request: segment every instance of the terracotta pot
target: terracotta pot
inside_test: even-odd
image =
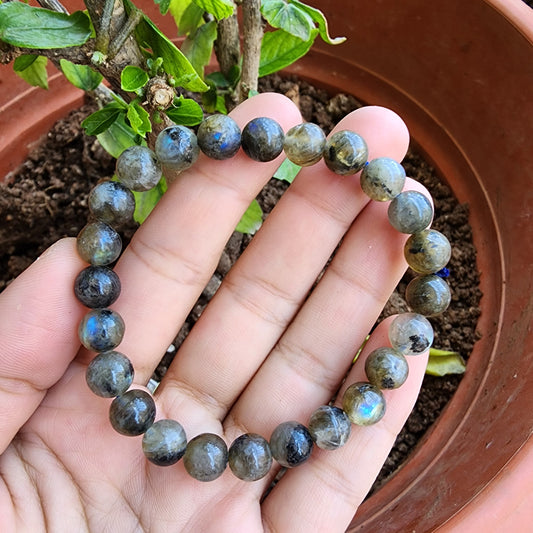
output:
[[[530,184],[533,173],[533,99],[533,11],[519,0],[453,0],[430,2],[422,0],[324,0],[314,3],[326,13],[332,34],[348,36],[347,44],[332,48],[321,44],[289,71],[330,89],[352,93],[367,103],[384,105],[397,111],[407,122],[415,142],[449,184],[460,202],[469,203],[483,294],[479,331],[482,335],[471,356],[466,373],[452,401],[402,469],[357,511],[349,531],[430,532],[447,523],[442,530],[464,531],[528,531],[533,514],[528,508],[533,492],[529,465],[533,466],[533,443],[528,440],[533,427],[533,394],[532,337],[528,335],[532,316],[533,231],[531,225],[533,194]],[[81,94],[58,76],[52,78],[49,93],[28,87],[4,66],[0,70],[0,176],[17,166],[27,154],[27,145],[44,134],[58,117],[81,103]]]

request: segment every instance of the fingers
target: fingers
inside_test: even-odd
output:
[[[0,295],[0,454],[4,450],[19,429],[37,408],[46,392],[63,374],[79,348],[77,332],[78,324],[85,311],[73,296],[73,286],[75,278],[84,265],[77,253],[74,239],[63,239],[50,248]]]

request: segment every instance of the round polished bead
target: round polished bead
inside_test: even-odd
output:
[[[145,455],[149,461],[159,466],[168,466],[174,464],[183,457],[187,444],[186,434],[182,426],[177,421],[168,419],[164,419],[156,421],[148,428],[143,437],[142,442],[142,448]]]
[[[143,146],[131,146],[122,152],[117,160],[116,167],[116,173],[120,181],[131,190],[140,192],[149,190],[156,186],[160,180],[162,174],[161,165],[153,151],[147,147]]]
[[[370,383],[380,389],[395,389],[404,384],[408,376],[409,370],[408,364],[403,354],[389,347],[381,347],[371,352],[365,362],[365,372]]]
[[[284,143],[284,152],[288,159],[295,164],[303,167],[312,165],[320,161],[326,142],[326,137],[323,131],[318,125],[311,123],[303,123],[293,127],[286,133]]]
[[[265,162],[275,159],[283,150],[284,134],[280,125],[273,119],[266,117],[258,117],[250,121],[244,128],[242,132],[242,139],[241,141],[244,152],[252,159],[256,161]]]
[[[228,460],[228,452],[227,445],[221,437],[215,434],[206,433],[199,435],[191,440],[187,445],[183,459],[184,467],[190,476],[200,481],[211,481],[219,477],[225,470]]]
[[[415,313],[402,313],[393,320],[389,328],[389,339],[393,348],[405,355],[418,355],[429,349],[433,343],[434,335],[433,329],[429,321],[422,315]]]
[[[80,256],[83,260],[93,265],[100,266],[104,266],[113,262],[119,257],[122,247],[121,239],[118,233],[108,225],[102,222],[94,222],[86,225],[79,233],[77,239],[77,249]]]
[[[391,200],[400,194],[405,183],[406,175],[405,171],[402,165],[393,159],[386,157],[381,157],[372,160],[365,166],[361,174],[360,183],[363,190],[368,197],[376,201],[386,201]]]
[[[88,201],[90,211],[95,218],[110,225],[121,225],[131,220],[135,209],[135,199],[133,193],[121,183],[114,181],[105,181],[96,185],[90,193]]]
[[[94,358],[88,366],[86,373],[86,380],[89,387],[96,395],[108,398],[117,396],[126,392],[133,382],[134,372],[133,366],[131,362],[126,356],[119,352],[113,351],[108,351],[99,354]]]
[[[122,340],[125,329],[125,325],[123,320],[119,314],[110,309],[95,309],[88,312],[83,318],[79,325],[78,332],[81,343],[89,350],[97,352],[102,352],[112,350],[119,345]]]
[[[413,312],[428,316],[435,316],[445,311],[448,307],[451,301],[451,293],[447,282],[439,276],[435,275],[417,276],[408,284],[405,295],[407,303]]]
[[[320,448],[328,450],[334,450],[344,445],[348,440],[351,433],[351,424],[350,420],[344,411],[337,407],[324,405],[315,410],[311,416],[308,425],[310,433],[316,445]]]
[[[198,129],[197,136],[198,145],[202,151],[209,157],[216,160],[224,160],[233,157],[239,150],[241,143],[241,130],[235,121],[227,115],[217,114],[208,117],[203,120]]]
[[[385,400],[383,395],[379,389],[370,383],[362,382],[357,382],[348,387],[343,396],[343,408],[352,423],[363,426],[375,424],[385,415]]]
[[[240,436],[232,443],[229,449],[229,466],[235,476],[240,479],[246,481],[255,481],[264,477],[270,470],[272,463],[272,455],[269,444],[262,436],[252,433],[248,433]]]
[[[142,390],[136,389],[132,389],[115,398],[111,404],[109,414],[110,421],[112,426],[117,432],[127,436],[136,436],[145,433],[154,422],[156,411],[155,403],[150,394]]]
[[[90,308],[103,308],[108,307],[114,303],[120,295],[121,287],[120,279],[116,273],[109,268],[101,266],[89,266],[81,271],[78,275],[75,281],[74,288],[75,295],[82,304]]]
[[[178,171],[182,171],[193,165],[197,160],[199,153],[199,149],[196,135],[189,128],[178,125],[168,127],[161,131],[157,137],[155,145],[155,149],[157,156],[162,164],[171,169]]]
[[[417,191],[404,191],[394,198],[390,204],[388,210],[388,217],[391,224],[397,231],[407,234],[411,234],[419,232],[427,228],[430,224],[433,217],[433,208],[429,199],[421,193]]]
[[[404,252],[405,258],[410,267],[416,272],[422,274],[429,274],[437,272],[443,268],[448,262],[451,256],[451,246],[445,235],[433,229],[427,229],[414,234],[409,237],[404,247]]]
[[[324,160],[329,169],[338,174],[343,175],[348,175],[356,173],[363,168],[368,158],[368,148],[366,143],[363,138],[354,132],[347,130],[343,130],[335,133],[327,140],[323,154]]]
[[[294,421],[290,421],[283,423],[276,427],[271,436],[270,441],[270,445],[273,456],[280,465],[289,468],[297,466],[303,463],[310,457],[313,446],[313,440],[311,435],[306,427],[299,423]]]

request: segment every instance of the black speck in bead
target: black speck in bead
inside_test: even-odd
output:
[[[187,443],[185,431],[181,425],[176,420],[164,419],[153,423],[143,436],[142,443],[143,452],[149,461],[159,466],[169,466],[176,463],[185,453]]]
[[[320,448],[328,450],[333,450],[342,446],[348,441],[351,431],[351,423],[347,415],[342,409],[332,406],[321,406],[310,416],[309,427],[309,431],[316,445]]]
[[[437,275],[427,275],[425,276],[419,276],[415,278],[408,284],[405,295],[406,300],[413,312],[427,316],[432,316],[437,315],[445,311],[449,306],[451,299],[451,294],[450,289],[446,281]]]
[[[217,114],[208,117],[202,121],[198,129],[197,136],[198,144],[201,150],[209,157],[216,160],[224,160],[233,157],[239,150],[241,143],[241,130],[235,121],[227,115]]]
[[[157,156],[163,165],[177,171],[182,171],[192,166],[197,160],[199,153],[199,149],[196,135],[190,129],[180,125],[176,125],[168,127],[161,131],[156,140],[155,149]]]
[[[108,225],[102,222],[96,222],[87,224],[79,233],[77,239],[77,249],[80,256],[83,260],[93,265],[100,266],[104,266],[113,262],[119,257],[122,247],[121,239],[118,233]]]
[[[370,383],[381,389],[395,389],[401,386],[406,380],[408,376],[409,370],[408,364],[404,355],[390,347],[383,347],[375,350],[370,353],[365,362],[365,372]]]
[[[243,128],[241,141],[244,152],[252,159],[256,161],[265,162],[275,159],[283,150],[284,134],[280,125],[273,119],[266,117],[260,117],[252,120]]]
[[[154,401],[150,394],[142,390],[136,389],[132,389],[115,398],[111,404],[109,414],[110,421],[112,426],[117,432],[127,436],[136,436],[145,433],[155,420],[156,409]]]
[[[94,358],[88,366],[86,373],[86,380],[89,387],[96,395],[108,398],[117,396],[127,391],[133,381],[134,371],[132,363],[126,356],[119,352],[114,351],[102,352]]]
[[[448,262],[451,256],[451,246],[446,236],[436,230],[431,229],[427,229],[411,235],[406,242],[404,248],[404,254],[407,262],[414,271],[421,274],[430,274],[438,271],[444,267]]]
[[[264,477],[270,470],[272,463],[272,456],[269,444],[262,436],[255,434],[249,433],[240,436],[233,442],[229,449],[229,466],[235,476],[244,481],[255,481]]]
[[[335,133],[327,140],[323,155],[326,164],[330,170],[340,175],[347,175],[354,174],[361,170],[367,161],[368,157],[368,148],[363,138],[354,132],[347,130],[343,130]]]
[[[276,427],[270,439],[270,445],[273,456],[280,465],[289,468],[297,466],[309,459],[313,446],[313,440],[311,435],[307,428],[298,422],[292,421],[282,423]]]
[[[348,387],[343,396],[343,409],[354,424],[365,426],[377,423],[385,415],[385,399],[379,388],[369,383],[363,382],[357,382]]]
[[[106,267],[98,266],[89,266],[80,272],[75,280],[74,291],[76,296],[81,303],[87,307],[92,308],[103,308],[108,307],[114,303],[120,295],[121,287],[120,280],[117,274],[112,270]]]
[[[388,217],[391,224],[397,231],[407,234],[412,234],[423,230],[428,227],[431,222],[433,215],[433,208],[429,199],[420,192],[410,190],[401,193],[393,199],[388,208]]]
[[[381,157],[372,160],[365,166],[361,174],[360,183],[363,190],[368,197],[376,201],[386,201],[391,200],[400,194],[404,186],[406,175],[405,171],[401,164],[391,158],[385,157]]]
[[[88,202],[90,211],[96,219],[113,226],[117,226],[126,223],[132,219],[135,208],[135,199],[133,193],[121,183],[114,181],[105,181],[96,185],[92,190],[89,196]]]
[[[284,150],[285,154],[290,161],[300,166],[310,166],[320,161],[326,142],[326,137],[323,131],[318,125],[311,123],[302,123],[291,128],[285,136],[284,145]]]
[[[160,180],[162,174],[161,165],[154,152],[146,146],[131,146],[122,152],[117,160],[116,167],[116,173],[120,181],[131,190],[140,192],[149,190],[156,186]]]
[[[187,445],[183,460],[184,467],[191,477],[204,482],[211,481],[219,477],[224,471],[227,465],[228,459],[228,451],[227,446],[222,438],[216,434],[207,433],[199,435],[191,440]]]
[[[119,314],[110,309],[95,309],[88,312],[83,318],[79,325],[78,332],[81,343],[89,350],[97,352],[102,352],[112,350],[118,346],[122,340],[125,329],[125,325],[123,320]]]

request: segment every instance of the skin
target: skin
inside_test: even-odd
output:
[[[0,512],[2,531],[189,532],[271,532],[344,531],[376,477],[416,399],[426,364],[426,355],[409,358],[410,376],[401,389],[385,392],[388,405],[385,417],[375,426],[353,428],[351,439],[343,448],[331,452],[315,449],[309,462],[288,472],[261,504],[261,496],[277,471],[276,463],[267,478],[250,484],[239,480],[227,469],[218,480],[205,484],[189,478],[181,462],[165,469],[148,463],[141,452],[140,437],[124,437],[114,432],[108,421],[109,400],[94,396],[85,384],[85,368],[94,355],[80,349],[76,328],[85,311],[71,291],[76,275],[85,265],[76,253],[74,238],[56,243],[0,295]],[[402,248],[406,238],[388,224],[385,203],[370,202],[361,191],[358,176],[341,177],[330,172],[322,163],[303,169],[219,289],[181,349],[155,396],[159,418],[174,418],[184,426],[189,439],[202,432],[218,433],[229,444],[243,432],[256,432],[268,438],[277,424],[292,419],[306,424],[311,413],[335,394],[357,351],[405,269]],[[118,349],[129,356],[136,370],[135,384],[144,385],[216,267],[222,249],[247,206],[264,185],[282,160],[258,164],[240,153],[229,161],[212,161],[202,156],[193,168],[179,176],[123,254],[116,268],[122,282],[122,295],[113,307],[126,321],[126,336]],[[336,127],[355,130],[367,140],[371,157],[388,156],[401,161],[409,144],[406,126],[393,112],[375,106],[353,112]],[[302,120],[292,102],[279,95],[265,94],[246,101],[231,114],[242,128],[253,116],[269,116],[279,121],[285,131]],[[376,329],[340,391],[355,381],[364,380],[364,358],[376,347],[387,345],[387,320]],[[343,243],[312,294],[307,293],[343,235]],[[405,188],[423,190],[421,185],[408,182]]]

